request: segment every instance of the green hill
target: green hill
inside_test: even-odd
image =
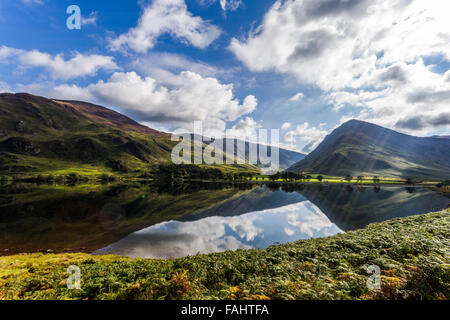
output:
[[[298,172],[302,171],[327,175],[344,176],[349,174],[353,176],[361,175],[409,178],[450,179],[450,140],[432,137],[416,137],[404,134],[363,121],[352,120],[345,123],[328,135],[316,149],[299,162],[290,167],[288,171]]]
[[[146,127],[119,113],[104,107],[85,102],[48,99],[24,93],[12,94],[3,92],[0,96],[0,175],[53,175],[66,174],[74,172],[85,176],[115,173],[133,175],[147,173],[161,163],[169,162],[172,149],[177,142],[171,141],[171,135]],[[280,148],[280,163],[283,169],[301,159],[305,155]],[[221,165],[220,169],[227,171],[256,171],[257,167],[250,165]]]
[[[49,99],[24,93],[12,94],[4,93],[0,95],[0,175],[32,175],[49,174],[54,175],[76,173],[85,176],[115,173],[133,175],[147,173],[155,168],[158,164],[170,162],[171,151],[176,142],[171,141],[171,135],[146,127],[119,113],[101,106],[79,101],[68,101]],[[251,165],[227,165],[220,168],[227,171],[257,170]]]
[[[5,172],[9,174],[22,173],[62,173],[71,171],[80,172],[84,174],[95,174],[114,171],[129,172],[147,169],[153,164],[169,159],[171,150],[174,143],[170,141],[170,135],[146,127],[121,114],[100,106],[82,102],[53,100],[22,93],[16,94],[0,93],[0,172]]]

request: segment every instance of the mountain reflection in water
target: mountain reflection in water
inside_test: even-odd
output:
[[[240,249],[259,248],[265,248],[275,243],[283,243],[315,237],[324,237],[333,235],[342,231],[334,224],[314,205],[309,200],[273,209],[253,212],[237,216],[225,217],[216,216],[203,218],[199,220],[186,222],[174,221],[158,224],[132,234],[116,243],[95,252],[95,254],[118,254],[133,257],[156,258],[173,258],[200,253],[206,253]]]
[[[434,211],[448,207],[449,198],[428,188],[410,187],[323,185],[280,184],[272,183],[268,185],[204,183],[163,186],[146,184],[76,185],[72,186],[25,184],[9,184],[0,188],[0,255],[17,253],[46,251],[50,248],[54,252],[80,252],[112,253],[140,257],[173,257],[242,248],[264,248],[275,243],[283,243],[313,237],[325,237],[339,232],[362,228],[370,223]]]

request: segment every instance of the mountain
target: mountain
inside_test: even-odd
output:
[[[286,169],[288,168],[305,157],[305,154],[285,149],[279,148],[279,169]],[[261,145],[249,142],[245,142],[245,151],[246,159],[250,158],[249,157],[249,150],[252,148],[258,152]],[[267,146],[267,154],[270,158],[272,150],[271,146]],[[235,146],[234,154],[236,155],[239,144],[236,141]],[[224,142],[225,144],[227,139],[226,138]],[[242,151],[239,152],[242,153]]]
[[[244,141],[237,139],[232,139],[233,151],[234,152],[230,152],[227,148],[229,138],[221,139],[223,148],[227,153],[233,154],[236,158],[240,155],[245,155],[245,159],[249,161],[250,150],[256,150],[256,153],[258,156],[261,144]],[[281,148],[279,148],[279,169],[286,169],[288,168],[305,157],[305,154]],[[270,158],[272,150],[271,146],[267,146],[267,156]],[[213,143],[214,139],[209,140],[205,142],[206,144]],[[259,162],[259,155],[258,158],[258,162],[257,166],[263,167],[264,165]]]
[[[170,153],[174,143],[169,139],[171,135],[148,128],[121,114],[103,107],[88,103],[76,101],[53,100],[24,93],[13,94],[3,93],[0,97],[0,171],[11,173],[38,172],[62,172],[70,170],[75,170],[86,174],[116,171],[129,172],[147,169],[151,165],[170,158]]]
[[[302,171],[329,175],[344,176],[348,174],[353,176],[360,175],[395,177],[406,178],[450,179],[450,139],[430,137],[416,137],[404,134],[366,122],[356,120],[352,120],[343,124],[326,137],[316,149],[299,162],[290,167],[288,171],[298,172]]]
[[[146,173],[160,163],[170,161],[171,151],[177,142],[171,141],[171,135],[144,126],[124,115],[104,107],[85,102],[64,100],[49,99],[25,93],[0,93],[0,174],[64,174],[74,172],[86,175],[95,175],[116,172],[132,174]],[[280,162],[284,169],[301,159],[302,155],[291,151],[280,149]],[[245,165],[220,166],[225,170],[256,170],[255,166]]]
[[[265,186],[260,187],[245,191],[216,204],[210,208],[177,218],[176,221],[194,221],[208,217],[216,216],[227,217],[237,216],[252,212],[278,208],[292,204],[306,201],[307,199],[298,193],[294,192],[289,193],[278,190],[274,192]]]

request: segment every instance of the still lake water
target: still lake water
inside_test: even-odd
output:
[[[315,205],[308,201],[304,201],[278,208],[252,212],[236,216],[226,217],[217,216],[202,218],[195,221],[171,221],[158,224],[136,232],[115,243],[94,253],[99,254],[111,253],[133,257],[160,258],[171,258],[202,253],[206,253],[240,249],[265,248],[276,243],[283,243],[315,237],[323,237],[330,236],[342,231],[323,214]]]
[[[115,254],[133,257],[158,258],[172,258],[197,254],[239,249],[264,248],[276,244],[317,237],[324,237],[363,227],[370,223],[443,209],[449,205],[449,198],[426,188],[384,187],[378,188],[349,186],[288,185],[254,186],[250,185],[230,186],[214,184],[186,185],[169,188],[149,185],[103,185],[55,186],[28,184],[17,184],[1,187],[0,192],[0,254],[51,250],[57,252],[85,251],[97,254]]]

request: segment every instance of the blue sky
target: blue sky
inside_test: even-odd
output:
[[[171,131],[181,127],[190,129],[193,121],[202,121],[205,129],[212,132],[229,128],[242,137],[257,128],[281,129],[281,146],[308,153],[333,129],[348,119],[357,118],[416,135],[448,134],[450,121],[450,26],[443,1],[389,0],[296,0],[277,1],[269,0],[171,0],[135,1],[127,0],[105,1],[26,0],[2,1],[0,5],[0,91],[28,92],[52,98],[86,100],[115,109],[157,129]],[[83,22],[80,30],[69,30],[66,26],[68,5],[79,5]]]

